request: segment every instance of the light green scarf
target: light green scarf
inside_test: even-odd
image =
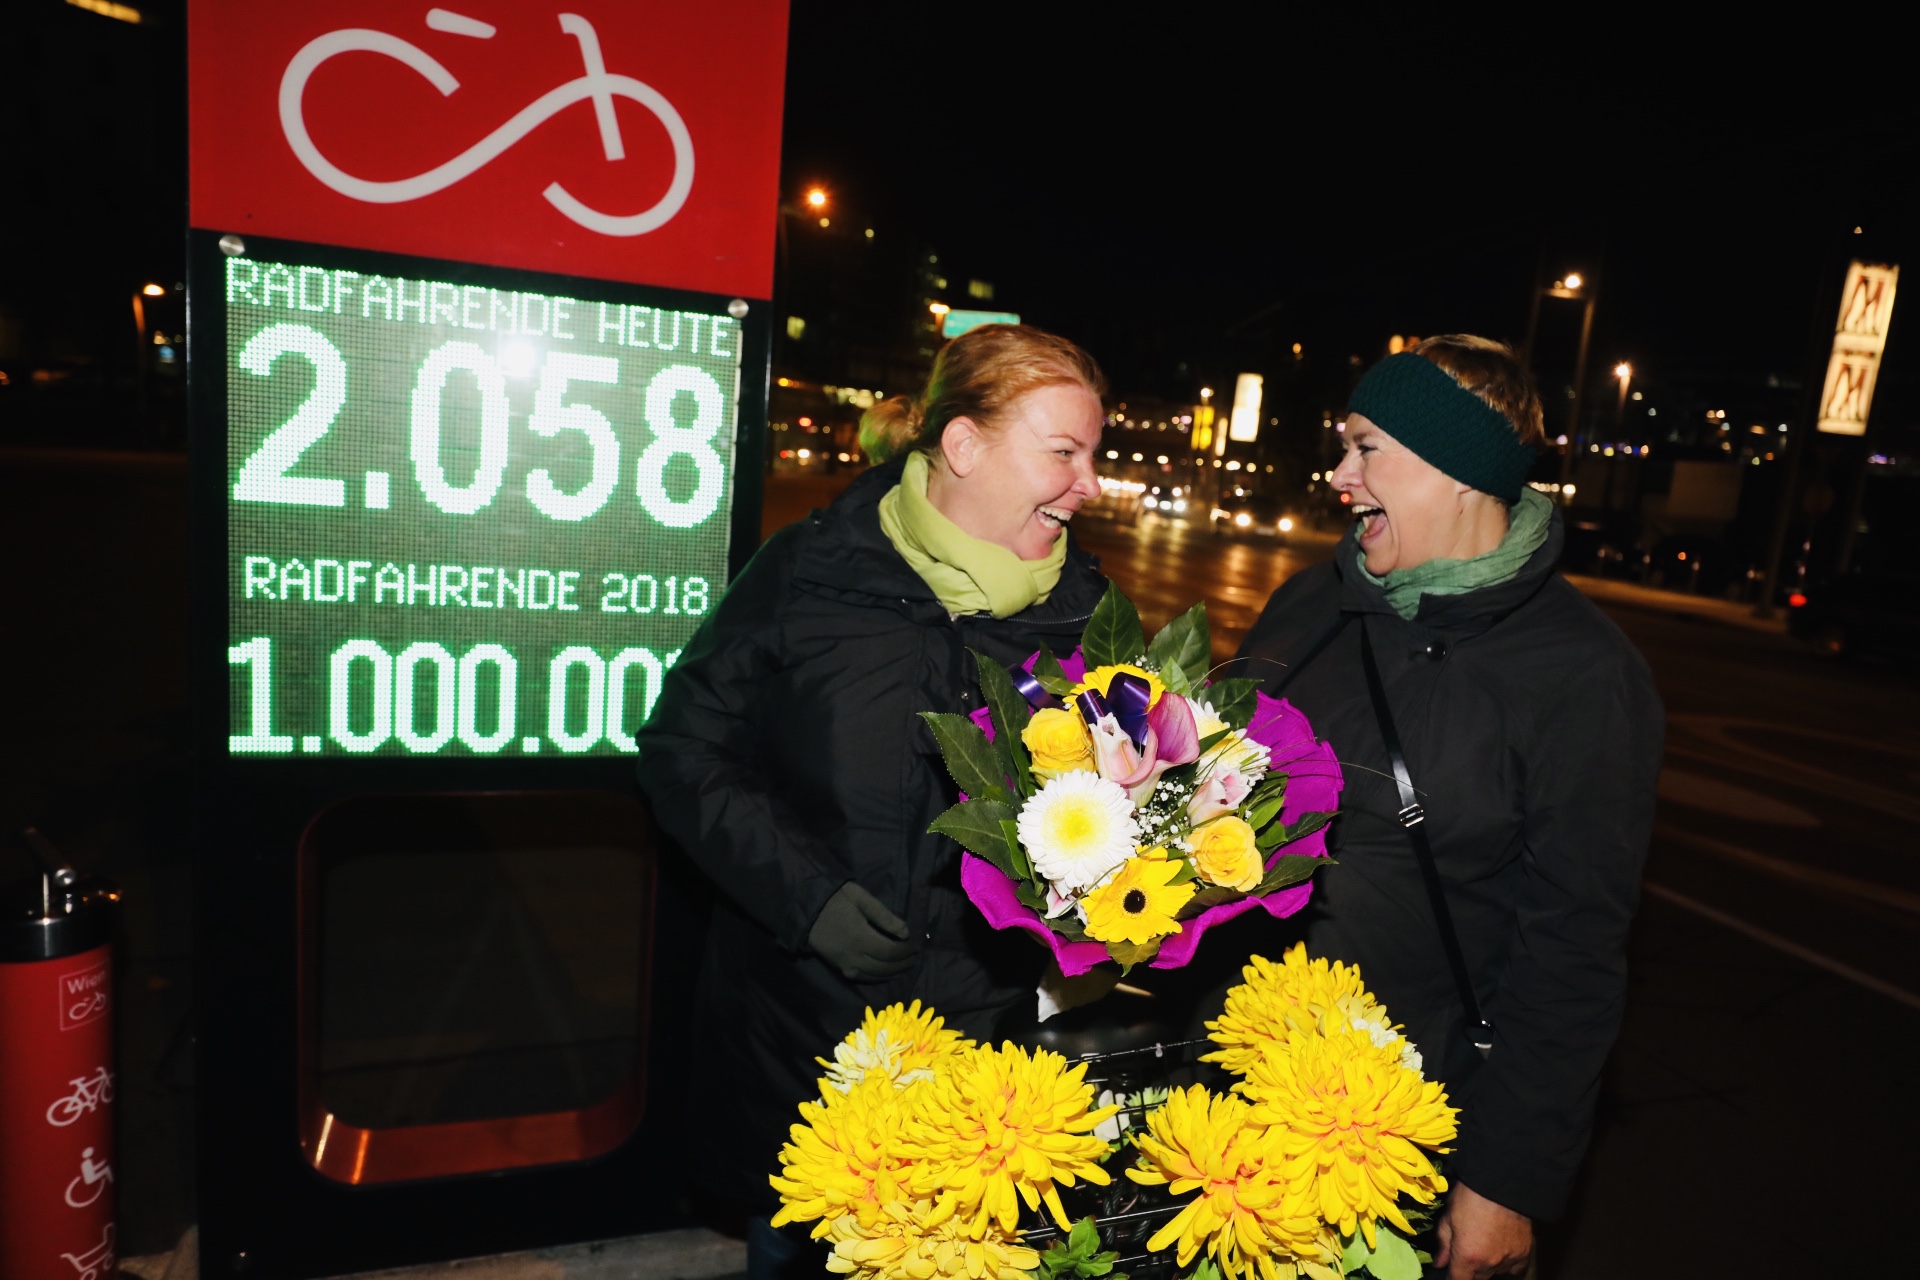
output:
[[[1382,579],[1366,570],[1365,551],[1360,552],[1357,563],[1365,580],[1382,587],[1389,603],[1403,619],[1412,620],[1417,614],[1422,596],[1459,594],[1511,580],[1545,541],[1551,525],[1552,503],[1536,490],[1523,487],[1519,501],[1510,509],[1508,530],[1497,548],[1471,559],[1434,559],[1409,569],[1389,571]]]
[[[929,463],[925,454],[917,450],[909,455],[900,483],[881,498],[878,509],[881,528],[896,549],[931,588],[951,615],[987,613],[1002,619],[1045,600],[1061,578],[1068,538],[1060,536],[1045,559],[1024,561],[1007,548],[971,536],[940,512],[927,497]]]

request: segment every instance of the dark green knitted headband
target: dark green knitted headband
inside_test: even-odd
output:
[[[1508,418],[1459,385],[1447,372],[1420,354],[1405,352],[1384,358],[1368,371],[1351,395],[1348,412],[1362,414],[1431,465],[1456,480],[1511,504],[1517,502],[1537,450],[1523,443]]]

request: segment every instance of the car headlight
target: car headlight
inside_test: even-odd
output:
[[[1244,528],[1250,527],[1252,523],[1252,517],[1247,512],[1241,512],[1234,516],[1234,523],[1237,527]]]

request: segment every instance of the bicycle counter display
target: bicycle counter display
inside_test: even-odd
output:
[[[666,671],[726,583],[744,332],[733,315],[227,256],[225,266],[231,753],[239,757],[630,754]]]

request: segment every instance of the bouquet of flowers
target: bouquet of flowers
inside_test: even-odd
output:
[[[1277,964],[1255,956],[1209,1031],[1216,1050],[1202,1058],[1241,1078],[1221,1095],[1198,1084],[1169,1093],[1135,1125],[1131,1106],[1102,1104],[1086,1068],[1049,1051],[975,1045],[918,1002],[873,1012],[835,1050],[817,1100],[803,1103],[771,1183],[782,1203],[773,1225],[813,1222],[812,1237],[831,1243],[830,1271],[863,1280],[1086,1280],[1109,1276],[1118,1254],[1098,1251],[1103,1220],[1112,1237],[1135,1239],[1165,1217],[1144,1246],[1198,1280],[1333,1280],[1365,1270],[1377,1280],[1419,1280],[1424,1256],[1412,1243],[1447,1184],[1432,1159],[1457,1134],[1457,1113],[1352,967],[1313,960],[1298,945]],[[1110,1220],[1084,1217],[1072,1225],[1060,1193],[1090,1183],[1076,1197],[1105,1199]],[[1101,1165],[1130,1144],[1137,1156],[1126,1197]],[[1021,1227],[1022,1207],[1057,1224],[1058,1233]],[[1055,1236],[1044,1253],[1030,1244],[1027,1230]]]
[[[984,707],[972,716],[924,712],[963,799],[931,824],[967,849],[961,875],[966,892],[996,928],[1025,928],[1049,944],[1065,976],[1081,974],[1103,960],[1176,969],[1190,960],[1204,931],[1257,905],[1282,918],[1302,908],[1309,893],[1308,876],[1325,862],[1325,825],[1333,818],[1342,781],[1337,759],[1292,705],[1263,695],[1253,679],[1210,680],[1211,643],[1204,602],[1177,616],[1148,643],[1135,607],[1112,585],[1090,618],[1079,650],[1062,660],[1043,648],[1019,668],[1005,669],[977,653]]]
[[[1126,1176],[1143,1186],[1165,1186],[1174,1194],[1201,1191],[1147,1241],[1149,1251],[1173,1247],[1183,1269],[1205,1250],[1192,1279],[1332,1280],[1364,1269],[1378,1280],[1420,1280],[1429,1257],[1411,1243],[1447,1183],[1427,1152],[1444,1153],[1458,1130],[1458,1109],[1448,1105],[1442,1084],[1424,1080],[1421,1057],[1363,985],[1358,967],[1309,959],[1299,943],[1277,965],[1257,956],[1243,969],[1244,983],[1231,989],[1221,1018],[1206,1024],[1218,1049],[1202,1058],[1242,1077],[1223,1095],[1194,1084],[1145,1116],[1146,1132],[1134,1136],[1140,1159]]]
[[[815,1101],[800,1104],[800,1120],[780,1154],[781,1172],[770,1179],[783,1204],[772,1225],[813,1221],[812,1237],[831,1242],[830,1271],[862,1280],[1029,1280],[1043,1256],[1022,1242],[1020,1206],[1036,1212],[1043,1206],[1063,1230],[1070,1225],[1057,1188],[1082,1180],[1104,1186],[1112,1179],[1101,1165],[1113,1148],[1092,1131],[1119,1109],[1096,1106],[1085,1068],[1049,1051],[977,1045],[945,1027],[942,1019],[917,1001],[868,1015],[835,1051]]]

